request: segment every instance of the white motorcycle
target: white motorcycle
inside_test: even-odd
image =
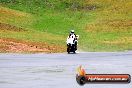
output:
[[[66,42],[67,44],[67,50],[68,54],[72,52],[75,53],[76,53],[77,47],[79,36],[80,35],[76,35],[76,37],[74,38],[70,38],[68,37]]]

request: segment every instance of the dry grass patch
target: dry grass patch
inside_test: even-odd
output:
[[[132,44],[132,37],[123,37],[115,40],[109,41],[107,40],[102,42],[105,44],[118,44],[116,45],[123,44]]]
[[[8,38],[1,38],[0,41],[0,52],[5,52],[20,53],[34,53],[41,52],[48,53],[63,52],[64,51],[64,47],[63,46],[51,45],[50,45],[46,43],[32,42],[27,41],[19,40]]]
[[[20,11],[18,11],[4,7],[0,6],[0,10],[1,14],[4,14],[9,15],[15,17],[30,17],[30,15],[26,13],[24,13]]]
[[[132,20],[109,20],[107,21],[103,21],[99,23],[95,23],[91,24],[93,23],[87,25],[85,29],[87,30],[85,31],[92,32],[116,32],[121,31],[119,32],[132,31],[130,30],[132,27]]]
[[[0,30],[5,31],[6,30],[10,31],[14,31],[18,32],[27,31],[25,29],[11,25],[10,24],[0,23]]]

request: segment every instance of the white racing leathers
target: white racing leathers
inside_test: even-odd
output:
[[[70,37],[69,35],[66,42],[68,43],[66,44],[74,44],[75,43],[75,39],[76,37],[73,33]]]

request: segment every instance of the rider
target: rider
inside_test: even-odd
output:
[[[71,30],[69,35],[68,38],[73,38],[73,42],[75,43],[75,48],[77,51],[77,44],[76,39],[77,41],[76,37],[77,37],[75,33],[74,34],[74,30]]]

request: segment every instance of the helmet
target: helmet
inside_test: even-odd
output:
[[[74,30],[71,30],[71,33],[74,33]]]

